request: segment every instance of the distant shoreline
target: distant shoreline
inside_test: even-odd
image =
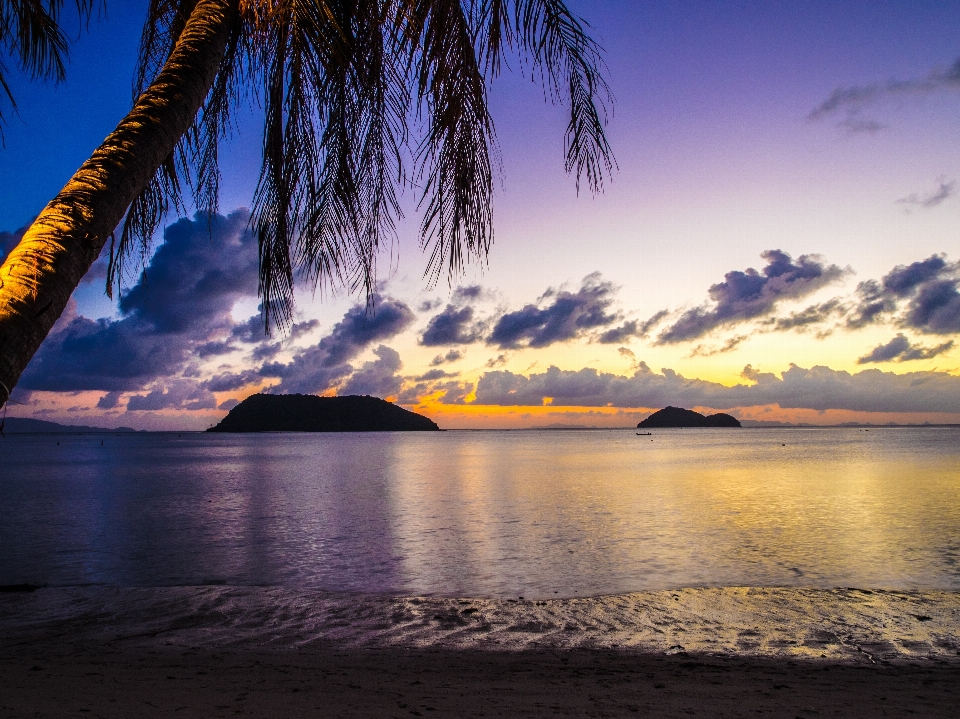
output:
[[[193,429],[171,430],[136,430],[126,427],[112,428],[103,428],[88,426],[61,425],[50,422],[44,422],[49,425],[56,425],[56,429],[24,430],[8,427],[4,429],[4,435],[72,435],[101,434],[130,435],[137,436],[145,434],[204,434],[211,436],[206,430]],[[740,430],[855,429],[893,429],[960,428],[960,423],[928,424],[847,424],[825,425],[804,424],[792,425],[755,425],[745,424]],[[514,428],[443,428],[442,432],[521,432],[525,431],[568,432],[623,431],[636,430],[636,426],[612,427],[560,427],[534,426]],[[688,427],[686,428],[655,428],[646,431],[694,432],[706,430],[710,431],[728,428]],[[329,433],[275,431],[256,434],[335,434]],[[7,422],[13,419],[22,419],[9,417]]]

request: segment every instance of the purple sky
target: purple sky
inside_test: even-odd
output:
[[[365,390],[428,408],[443,426],[539,425],[562,402],[570,422],[626,424],[660,402],[737,410],[740,415],[794,421],[842,421],[853,418],[960,421],[960,355],[952,344],[960,330],[957,262],[960,258],[960,159],[960,6],[939,2],[606,2],[571,3],[593,26],[604,49],[617,102],[609,131],[620,169],[603,196],[578,195],[562,168],[563,110],[544,104],[542,91],[519,75],[504,74],[490,96],[503,159],[502,189],[496,196],[496,242],[487,268],[469,268],[461,284],[484,288],[473,297],[424,286],[413,201],[394,253],[383,258],[384,297],[409,309],[410,317],[369,340],[351,336],[349,356],[331,376],[308,378],[301,368],[325,361],[319,345],[345,339],[354,297],[298,297],[303,332],[270,355],[262,343],[227,342],[257,309],[255,280],[218,298],[208,323],[168,337],[177,354],[141,376],[54,380],[35,367],[16,413],[66,421],[149,427],[202,427],[219,418],[230,401],[267,386],[317,392]],[[126,111],[144,2],[108,2],[109,14],[76,42],[66,84],[56,87],[14,79],[20,117],[9,114],[0,161],[0,231],[14,232],[42,208]],[[114,306],[96,279],[77,290],[77,332],[97,318],[128,347],[150,348],[157,332],[147,305]],[[258,170],[260,141],[252,113],[238,116],[240,132],[224,154],[223,213],[248,205]],[[431,345],[425,332],[449,304],[458,323],[448,345]],[[941,266],[899,294],[890,288],[897,276],[937,255]],[[46,368],[96,359],[64,355],[65,334],[44,346]],[[897,394],[907,379],[938,388],[934,396]],[[506,345],[498,339],[519,322],[533,323]],[[228,391],[214,379],[227,375],[246,382]],[[197,250],[197,258],[214,264],[217,256]],[[225,352],[211,355],[205,346],[220,342]],[[502,409],[520,393],[527,404]],[[867,322],[865,307],[883,305]],[[670,384],[671,371],[688,383]],[[431,364],[453,352],[461,358]]]

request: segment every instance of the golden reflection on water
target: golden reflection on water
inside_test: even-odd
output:
[[[0,583],[105,584],[270,584],[338,590],[484,596],[571,596],[696,586],[780,586],[960,589],[960,428],[926,429],[663,430],[642,438],[633,431],[542,431],[300,435],[134,435],[123,437],[64,437],[62,446],[43,436],[10,436],[0,449]]]
[[[651,439],[626,432],[503,432],[492,442],[492,433],[463,433],[448,439],[445,451],[435,452],[430,442],[397,444],[393,463],[396,511],[409,526],[400,543],[406,577],[426,577],[437,571],[437,558],[453,552],[462,557],[442,583],[462,583],[474,567],[494,567],[500,584],[536,594],[577,583],[585,593],[688,586],[767,585],[910,587],[960,585],[960,466],[956,430],[831,430],[717,432],[660,431]],[[450,528],[432,524],[440,516],[456,528],[456,547],[451,547]]]

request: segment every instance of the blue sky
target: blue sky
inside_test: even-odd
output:
[[[72,330],[66,317],[23,382],[13,413],[89,424],[201,428],[220,417],[231,402],[257,390],[328,392],[362,391],[397,398],[447,426],[519,426],[557,422],[625,425],[666,403],[732,411],[738,416],[781,421],[960,421],[960,353],[952,346],[960,329],[958,301],[960,137],[960,6],[931,2],[579,2],[570,4],[591,23],[605,51],[616,103],[609,130],[620,170],[600,197],[577,192],[562,168],[563,111],[544,102],[542,91],[517,73],[503,75],[490,91],[504,169],[495,202],[496,241],[487,266],[471,268],[451,287],[426,288],[412,197],[395,246],[381,261],[382,299],[395,324],[375,318],[356,324],[356,295],[313,296],[308,287],[298,294],[299,335],[246,343],[240,336],[257,309],[255,278],[225,289],[206,310],[209,321],[173,332],[150,304],[163,291],[139,292],[134,279],[125,306],[108,301],[96,277],[76,291]],[[14,82],[20,116],[9,115],[0,160],[0,231],[12,233],[40,210],[127,110],[143,2],[112,2],[108,14],[78,38],[63,86]],[[223,215],[249,205],[258,170],[260,141],[253,111],[238,116],[238,132],[224,153]],[[95,348],[82,357],[65,351],[80,335],[98,343],[97,326],[153,370],[129,376],[98,363]],[[183,221],[166,242],[214,268],[219,259]],[[244,247],[242,212],[224,220],[223,246]],[[168,302],[196,302],[186,277],[171,275]],[[53,379],[69,364],[90,367],[90,376]],[[154,258],[157,274],[170,266],[171,252]],[[166,348],[165,360],[149,364],[153,346]],[[252,268],[242,260],[238,279]]]

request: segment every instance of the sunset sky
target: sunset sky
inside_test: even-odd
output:
[[[423,273],[428,260],[418,248],[416,204],[408,194],[396,245],[381,257],[376,314],[365,313],[362,296],[299,291],[297,321],[290,334],[265,337],[258,312],[256,241],[245,229],[262,147],[254,109],[238,118],[238,131],[224,151],[221,213],[210,232],[205,218],[170,216],[143,277],[130,277],[119,303],[104,296],[104,263],[99,260],[18,385],[8,413],[68,423],[158,429],[204,429],[255,391],[367,394],[391,398],[448,428],[570,425],[629,426],[665,404],[733,414],[742,419],[823,424],[846,422],[960,422],[960,4],[937,2],[654,2],[581,0],[569,4],[590,23],[606,54],[609,81],[616,98],[608,130],[619,168],[603,194],[592,198],[563,173],[564,109],[545,103],[542,90],[518,73],[502,75],[489,91],[503,165],[495,202],[495,243],[487,266],[472,266],[452,285],[427,286]],[[12,74],[19,116],[5,106],[4,147],[0,152],[0,255],[128,110],[144,1],[109,2],[109,13],[78,38],[64,85],[32,84]]]

